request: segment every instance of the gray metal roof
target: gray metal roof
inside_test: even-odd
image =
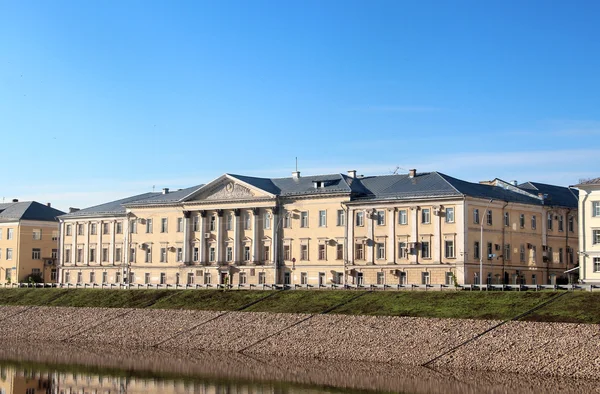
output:
[[[446,180],[436,172],[418,173],[412,178],[405,174],[387,175],[358,178],[354,181],[359,181],[367,192],[364,198],[375,199],[403,199],[448,196],[459,196],[463,195]]]
[[[159,195],[160,193],[150,192],[133,196],[86,208],[75,212],[62,215],[61,218],[81,217],[86,216],[103,215],[116,214],[114,215],[123,214],[127,211],[123,205],[131,202],[144,200]]]
[[[596,177],[598,178],[592,178],[584,180],[580,182],[579,181],[579,185],[600,185],[600,177]]]
[[[244,182],[273,194],[283,196],[288,196],[312,194],[345,193],[350,193],[352,190],[342,175],[340,174],[319,175],[296,178],[291,177],[281,178],[264,178],[252,177],[234,174],[227,174]],[[314,182],[323,182],[323,186],[315,189]]]
[[[552,185],[535,182],[527,182],[517,186],[521,189],[528,191],[536,195],[540,193],[547,196],[544,203],[546,205],[552,205],[573,208],[578,208],[578,193],[571,188],[567,187]]]
[[[0,222],[5,222],[19,220],[53,221],[57,221],[57,216],[63,215],[64,212],[40,203],[33,201],[27,201],[25,202],[19,202],[0,204]]]
[[[165,194],[161,193],[153,193],[153,196],[146,198],[122,203],[123,205],[128,206],[142,205],[163,204],[176,203],[181,201],[185,197],[204,186],[203,184],[194,186],[183,189],[180,189],[176,191],[171,191]]]

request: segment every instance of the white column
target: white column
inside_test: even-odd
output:
[[[207,261],[206,256],[206,250],[207,240],[205,239],[206,227],[206,213],[202,213],[200,217],[200,232],[199,253],[199,257],[200,263],[204,264]]]
[[[191,244],[190,235],[190,212],[184,212],[183,227],[183,258],[185,263],[189,263],[191,261],[190,256],[190,242]]]
[[[217,215],[216,223],[217,229],[217,235],[216,252],[216,256],[217,262],[221,262],[225,260],[223,257],[223,232],[224,234],[223,227],[223,217],[224,213],[219,214],[218,212]]]
[[[89,221],[85,224],[86,229],[85,230],[85,237],[84,250],[83,254],[84,256],[83,260],[85,264],[85,265],[89,265],[89,255],[90,235],[90,229],[91,225]]]
[[[123,249],[122,256],[122,260],[121,264],[126,266],[129,264],[130,250],[129,246],[131,237],[130,230],[130,220],[126,215],[123,221],[123,227],[124,237],[122,251]],[[122,274],[122,279],[126,278]]]
[[[114,256],[115,258],[115,250],[116,246],[115,242],[116,238],[116,219],[111,222],[110,234],[111,233],[110,241],[109,254],[109,261],[110,265],[114,265],[115,261]]]
[[[78,231],[78,223],[73,221],[72,226],[72,244],[71,259],[75,266],[77,262],[77,245],[78,235],[77,237]]]
[[[347,226],[347,233],[346,250],[346,254],[347,264],[353,265],[354,263],[354,219],[355,211],[351,209],[348,209],[346,224]]]
[[[396,256],[395,247],[396,243],[395,230],[395,208],[388,209],[387,221],[388,223],[388,235],[386,249],[386,257],[389,264],[393,264],[396,260]]]
[[[241,261],[240,256],[240,246],[241,242],[240,235],[240,225],[242,212],[237,209],[234,213],[234,234],[233,255],[234,263],[238,263]]]
[[[415,243],[415,253],[411,257],[411,262],[418,263],[418,254],[419,254],[417,241],[419,243],[418,234],[418,224],[419,216],[418,218],[419,207],[417,206],[415,207],[411,207],[411,237],[410,241]]]
[[[374,219],[372,213],[371,215],[372,210],[367,210],[367,231],[369,239],[367,246],[367,264],[374,264],[374,253],[373,255],[374,249],[375,240],[374,233]]]
[[[434,262],[442,262],[442,246],[441,223],[441,217],[442,219],[441,210],[441,206],[438,210],[438,214],[436,217],[434,213],[434,229],[433,252],[433,256]],[[435,207],[433,212],[435,212]]]
[[[261,209],[257,208],[253,210],[253,238],[252,242],[253,246],[253,252],[252,261],[256,263],[259,259],[260,254],[259,247],[261,242],[259,238],[259,222],[260,210]]]
[[[279,242],[278,241],[278,232],[279,224],[278,220],[279,216],[275,208],[274,208],[272,212],[272,236],[271,249],[272,247],[271,253],[272,265],[276,265],[277,261],[278,247]]]
[[[63,283],[62,276],[62,267],[64,266],[65,260],[64,256],[65,254],[64,241],[65,233],[65,229],[66,225],[64,221],[61,220],[59,230],[59,243],[60,241],[59,250],[59,255],[57,275],[57,283]]]
[[[103,221],[99,221],[98,225],[97,226],[97,239],[96,256],[96,260],[101,266],[102,260],[102,252],[103,248],[102,245]]]

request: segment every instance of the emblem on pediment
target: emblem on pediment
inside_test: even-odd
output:
[[[205,198],[208,200],[237,199],[254,197],[254,193],[248,188],[234,182],[227,182],[227,183],[219,185],[213,190],[209,192],[209,195]]]

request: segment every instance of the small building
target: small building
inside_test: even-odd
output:
[[[580,280],[588,284],[600,284],[600,178],[595,178],[582,181],[576,186],[579,190],[579,243],[580,259],[579,272]]]
[[[14,199],[11,203],[0,203],[0,283],[26,282],[30,275],[37,276],[45,282],[57,282],[57,272],[59,229],[59,225],[57,217],[65,213],[53,208],[48,204],[41,204],[34,201],[20,202]]]

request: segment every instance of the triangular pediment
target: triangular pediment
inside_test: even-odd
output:
[[[227,174],[222,176],[207,184],[185,199],[186,202],[195,201],[216,201],[241,200],[262,199],[275,197],[274,195],[261,189],[237,179]]]

